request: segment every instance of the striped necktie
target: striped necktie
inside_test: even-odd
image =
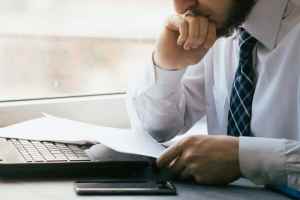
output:
[[[253,136],[251,130],[251,126],[252,104],[255,88],[255,73],[253,63],[253,52],[255,45],[256,47],[257,40],[254,38],[247,32],[243,29],[240,29],[239,40],[240,53],[238,69],[237,69],[233,83],[230,101],[230,107],[228,115],[228,125],[227,134],[231,136]]]

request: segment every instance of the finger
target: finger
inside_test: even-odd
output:
[[[185,20],[182,16],[178,15],[173,15],[169,17],[168,16],[166,23],[166,27],[171,30],[174,31],[179,32],[180,26]]]
[[[186,164],[181,157],[177,157],[173,164],[171,165],[171,169],[174,174],[179,175],[184,169],[186,165]]]
[[[180,179],[185,180],[186,180],[192,177],[191,172],[187,166],[185,169],[184,168],[180,175]]]
[[[188,36],[188,23],[182,16],[178,15],[172,15],[174,16],[170,16],[167,21],[167,28],[173,31],[177,31],[179,32],[179,36],[177,42],[177,44],[181,46],[185,43]]]
[[[195,182],[199,184],[203,184],[205,181],[203,180],[205,180],[203,176],[197,175],[193,177]]]
[[[186,42],[188,35],[188,25],[187,21],[183,20],[180,25],[179,27],[179,31],[180,35],[178,39],[177,44],[181,46]]]
[[[214,23],[209,23],[208,30],[208,32],[206,40],[203,46],[204,46],[204,48],[208,49],[212,47],[214,44],[217,38],[217,34],[216,27]]]
[[[199,46],[203,45],[207,39],[209,28],[209,23],[208,19],[204,17],[200,17],[200,27],[198,40]]]
[[[199,19],[195,17],[187,16],[186,19],[188,22],[188,27],[189,25],[188,32],[188,38],[184,46],[185,49],[188,50],[189,50],[196,47],[197,43],[198,36],[199,34],[200,26]]]
[[[161,168],[164,167],[168,167],[172,161],[176,159],[178,157],[179,157],[182,151],[181,145],[179,143],[175,145],[166,150],[163,154],[157,161],[157,166]]]

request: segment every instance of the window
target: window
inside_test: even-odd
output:
[[[158,0],[36,0],[1,0],[0,5],[0,92],[1,90],[0,101],[11,101],[23,99],[33,99],[62,97],[83,95],[116,94],[126,92],[128,73],[138,67],[145,64],[151,54],[156,36],[160,31],[164,18],[171,13],[172,1]]]
[[[105,96],[104,94],[121,94],[127,91],[128,73],[134,73],[136,68],[142,67],[149,60],[156,37],[159,33],[165,19],[172,11],[172,0],[0,0],[0,7],[0,112],[0,127],[9,125],[26,120],[42,116],[41,112],[99,125],[126,128],[130,126],[125,106],[124,95]],[[45,97],[52,99],[44,101]]]

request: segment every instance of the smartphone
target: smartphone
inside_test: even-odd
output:
[[[172,183],[168,181],[157,183],[153,181],[141,180],[93,180],[91,181],[82,181],[76,182],[74,187],[75,191],[78,195],[177,195],[176,188]]]

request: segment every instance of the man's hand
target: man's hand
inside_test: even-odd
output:
[[[226,136],[192,136],[183,140],[171,147],[158,159],[157,163],[160,168],[169,168],[178,176],[183,179],[193,178],[198,184],[217,185],[226,185],[240,178],[241,174],[239,166],[239,142],[238,138]]]
[[[216,33],[216,25],[212,22],[211,22],[206,18],[201,16],[181,15],[174,15],[169,18],[163,31],[157,43],[155,52],[154,53],[154,62],[163,69],[172,70],[178,69],[182,69],[190,65],[197,64],[205,55],[215,42],[217,38]]]

